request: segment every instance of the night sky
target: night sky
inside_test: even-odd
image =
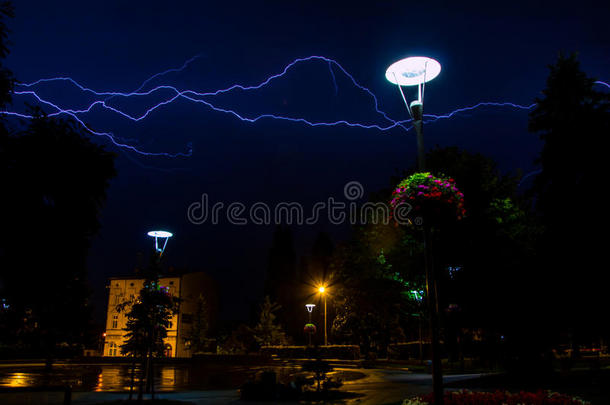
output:
[[[610,77],[609,3],[531,1],[497,6],[495,2],[467,5],[457,1],[435,6],[422,2],[333,2],[333,6],[316,6],[323,2],[259,2],[107,1],[16,1],[16,17],[9,22],[11,51],[6,63],[21,83],[56,76],[69,76],[92,89],[131,91],[153,74],[181,65],[194,55],[201,55],[184,70],[157,78],[150,85],[170,84],[181,89],[215,90],[235,84],[253,85],[280,71],[295,58],[319,55],[335,59],[360,83],[376,93],[382,109],[395,119],[409,118],[396,88],[384,80],[385,69],[396,60],[409,56],[429,55],[442,63],[442,73],[426,87],[426,113],[440,114],[483,101],[508,101],[529,106],[544,87],[549,65],[555,61],[559,51],[578,51],[582,69],[590,76],[607,81]],[[343,186],[349,181],[359,181],[368,193],[388,186],[391,176],[415,163],[415,138],[413,132],[357,129],[344,126],[312,128],[303,124],[267,119],[252,124],[183,100],[161,108],[137,124],[100,109],[80,117],[97,130],[110,130],[146,151],[178,153],[193,150],[191,158],[150,158],[116,148],[103,138],[93,137],[118,154],[118,175],[111,184],[101,218],[102,228],[90,251],[89,272],[97,307],[104,307],[106,278],[131,274],[140,254],[153,246],[145,232],[157,227],[175,232],[166,252],[167,265],[205,271],[219,280],[223,318],[247,318],[252,303],[260,299],[274,226],[237,226],[226,223],[194,225],[186,220],[187,207],[207,193],[211,203],[299,201],[307,208],[331,196],[343,201]],[[248,116],[269,112],[321,121],[342,119],[379,124],[384,122],[374,112],[372,98],[360,91],[336,68],[336,90],[327,64],[317,61],[301,64],[266,89],[248,93],[238,91],[209,100],[221,107],[236,109]],[[536,170],[534,162],[541,145],[536,136],[527,132],[527,111],[504,108],[483,108],[426,126],[426,145],[457,146],[494,157],[504,172]],[[327,231],[338,241],[348,236],[350,227],[322,224],[292,227],[298,256],[308,253],[317,231]],[[87,97],[65,82],[39,86],[40,93],[66,107],[84,107]],[[136,115],[171,93],[162,91],[152,98],[108,101]],[[34,103],[32,98],[15,96],[12,109],[23,112],[23,102]]]

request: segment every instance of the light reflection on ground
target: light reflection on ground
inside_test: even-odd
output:
[[[129,391],[130,383],[132,378],[130,364],[77,365],[71,364],[58,364],[53,366],[53,370],[49,372],[41,365],[16,365],[0,367],[0,387],[31,387],[71,385],[74,391],[93,391],[104,392]],[[254,372],[272,367],[255,366],[257,367],[217,365],[166,365],[155,365],[155,389],[160,392],[192,390],[225,389],[233,389],[238,387]],[[293,369],[273,367],[278,372],[278,376],[291,373]],[[139,370],[136,370],[135,386],[137,387]]]

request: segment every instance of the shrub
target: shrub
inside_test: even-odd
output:
[[[407,342],[405,343],[397,343],[389,344],[387,349],[388,359],[406,360],[413,359],[418,359],[420,355],[419,353],[420,347],[419,342]],[[429,342],[422,342],[422,349],[425,356],[429,351]]]
[[[360,353],[359,346],[355,345],[331,345],[327,346],[312,347],[302,346],[262,346],[260,353],[264,355],[275,355],[281,358],[331,358],[347,360],[360,360]]]

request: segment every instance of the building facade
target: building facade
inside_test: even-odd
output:
[[[202,272],[197,272],[173,276],[159,277],[160,285],[169,289],[170,294],[181,299],[178,313],[173,316],[167,329],[167,336],[164,340],[166,357],[191,357],[190,342],[185,337],[189,334],[194,314],[197,307],[197,299],[202,295],[208,304],[210,324],[214,325],[217,299],[212,280]],[[109,293],[103,355],[107,357],[118,357],[122,356],[120,348],[125,341],[127,318],[126,314],[129,310],[119,312],[116,307],[126,301],[131,301],[137,297],[144,284],[145,279],[140,277],[116,277],[110,279],[107,288]]]

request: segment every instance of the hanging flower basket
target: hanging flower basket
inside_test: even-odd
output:
[[[307,333],[314,334],[316,331],[316,327],[315,325],[311,323],[307,323],[304,327],[304,332]]]
[[[434,176],[428,172],[416,173],[401,181],[392,193],[392,197],[390,204],[395,212],[399,206],[408,206],[411,210],[409,214],[411,218],[419,217],[423,217],[425,221],[438,224],[448,221],[462,219],[466,213],[464,206],[464,195],[457,187],[454,179]]]

